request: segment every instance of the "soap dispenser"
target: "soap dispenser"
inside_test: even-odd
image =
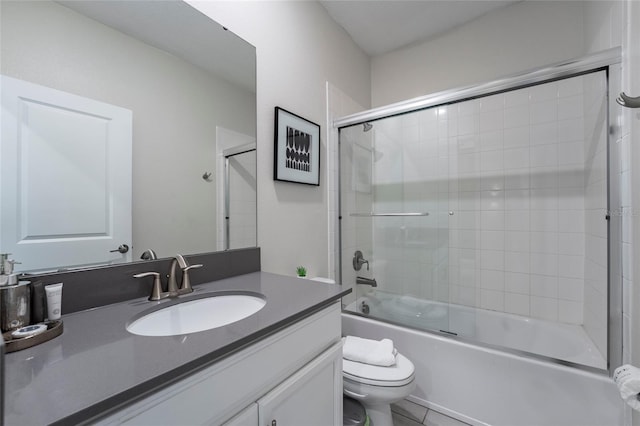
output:
[[[18,281],[18,274],[13,272],[14,264],[19,263],[14,260],[9,259],[9,253],[0,253],[0,327],[3,332],[12,331],[30,324],[30,281]]]
[[[10,253],[0,253],[0,286],[14,285],[18,283],[17,274],[13,274],[14,264],[19,263],[14,260],[9,259]]]

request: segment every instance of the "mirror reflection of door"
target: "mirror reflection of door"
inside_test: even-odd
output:
[[[117,248],[131,245],[131,181],[132,113],[127,109],[16,79],[2,76],[2,132],[0,148],[1,167],[0,178],[2,182],[0,193],[1,204],[0,251],[13,254],[13,258],[22,263],[21,269],[34,270],[49,268],[53,265],[82,266],[130,261],[131,251]]]
[[[232,153],[225,157],[225,208],[226,212],[225,217],[226,222],[225,237],[226,249],[250,247],[257,245],[256,236],[256,152],[255,143],[240,147],[240,152]]]
[[[216,126],[216,179],[217,183],[216,187],[218,211],[217,216],[217,250],[224,250],[257,246],[257,206],[256,141],[254,137],[219,126]]]

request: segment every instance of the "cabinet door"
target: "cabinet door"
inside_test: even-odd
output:
[[[342,343],[339,342],[323,353],[306,366],[279,385],[258,401],[260,426],[296,426],[300,425],[313,426],[342,425]]]
[[[258,426],[258,406],[255,402],[248,407],[228,421],[223,424],[223,426]]]

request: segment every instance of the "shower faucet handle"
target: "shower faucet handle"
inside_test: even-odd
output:
[[[355,271],[360,271],[362,267],[363,263],[367,265],[367,272],[369,269],[369,264],[368,260],[365,260],[361,251],[357,250],[356,252],[355,250],[354,256],[352,260],[353,267]]]

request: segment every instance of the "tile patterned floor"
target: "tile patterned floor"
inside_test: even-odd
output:
[[[394,426],[469,426],[468,424],[435,411],[405,400],[392,404],[392,413]]]

